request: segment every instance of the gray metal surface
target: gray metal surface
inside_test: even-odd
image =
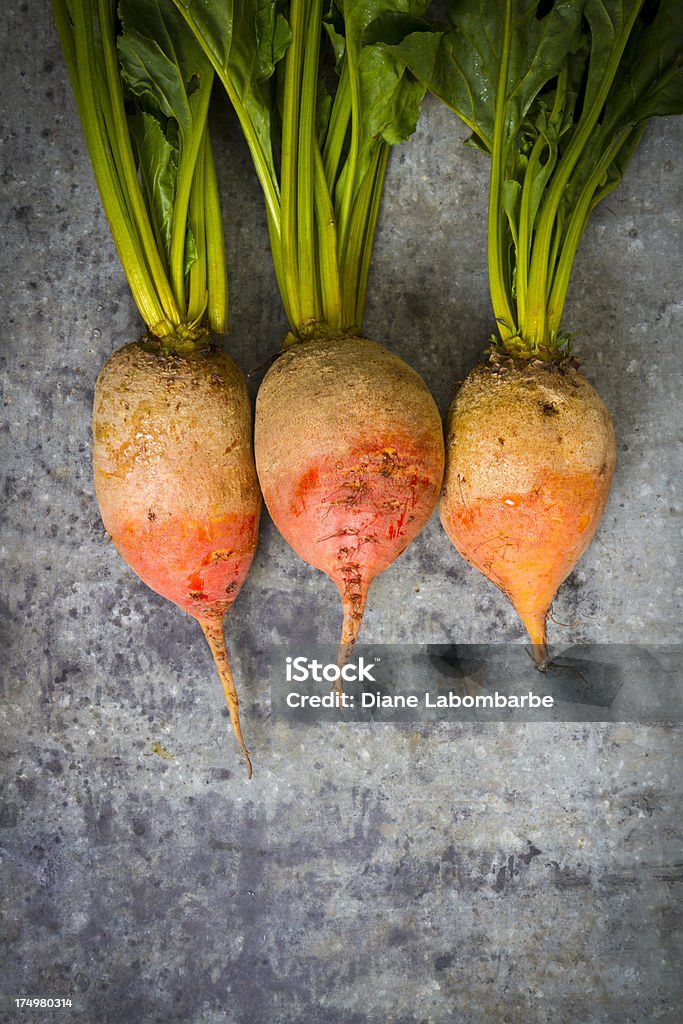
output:
[[[679,729],[633,724],[469,724],[296,726],[270,720],[266,665],[312,635],[333,642],[341,625],[334,584],[295,557],[264,514],[260,547],[251,574],[226,624],[255,773],[248,785],[207,649],[196,623],[140,584],[107,541],[95,506],[90,469],[90,408],[95,377],[108,354],[141,330],[102,214],[47,6],[32,0],[5,10],[2,75],[2,449],[4,480],[2,539],[2,931],[6,942],[0,987],[7,1020],[220,1024],[386,1024],[546,1024],[674,1024],[677,1020],[675,889],[680,883]],[[675,425],[680,412],[681,122],[652,124],[620,188],[596,211],[578,256],[566,312],[585,371],[614,413],[620,457],[607,512],[594,542],[557,598],[550,639],[559,644],[680,641]],[[419,133],[391,157],[369,291],[365,333],[401,354],[423,375],[442,409],[492,333],[485,260],[486,160],[461,144],[466,132],[445,109],[428,100]],[[503,597],[453,552],[435,516],[407,553],[373,585],[363,637],[374,643],[522,642],[522,629]],[[245,370],[257,366],[278,349],[286,329],[274,283],[260,194],[236,128],[219,100],[214,123],[231,270],[231,331],[225,345]],[[15,997],[72,997],[71,1011],[13,1011]]]

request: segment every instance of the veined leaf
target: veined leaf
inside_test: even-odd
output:
[[[617,184],[641,134],[644,121],[654,115],[683,111],[683,7],[678,0],[523,0],[502,0],[494,5],[483,0],[454,0],[449,9],[449,27],[420,25],[397,42],[387,33],[386,48],[470,125],[473,144],[488,150],[492,157],[489,208],[489,272],[494,310],[504,340],[549,359],[565,350],[559,325],[573,259],[591,210]]]
[[[623,49],[631,32],[631,27],[635,18],[643,5],[643,0],[585,0],[584,15],[590,29],[590,47],[585,89],[584,111],[588,111],[597,100],[600,105],[604,104],[604,89],[607,70],[612,62],[619,63]]]
[[[260,81],[265,81],[273,75],[276,66],[284,55],[291,40],[291,34],[288,22],[279,9],[280,4],[271,0],[258,9],[255,22],[257,53],[257,76]]]
[[[158,0],[120,0],[119,10],[124,30],[117,43],[123,75],[130,89],[139,98],[142,108],[153,114],[159,111],[166,118],[177,122],[182,133],[186,136],[191,132],[197,109],[201,106],[200,90],[212,88],[213,72],[210,62],[192,35],[188,32],[182,17],[171,4]]]
[[[505,95],[505,135],[511,139],[519,129],[535,97],[558,73],[572,50],[578,45],[583,0],[558,0],[544,17],[537,17],[538,0],[506,0],[493,4],[483,0],[456,0],[449,10],[450,27],[446,30],[421,30],[410,33],[399,43],[388,46],[432,92],[463,118],[489,150],[492,145],[496,106],[502,88]],[[506,72],[501,82],[501,68]]]
[[[654,117],[683,113],[683,5],[677,0],[661,0],[651,23],[642,22],[636,25],[630,37],[607,101],[603,122],[611,133],[630,123],[640,123]]]
[[[429,7],[429,0],[401,0],[390,4],[384,0],[337,0],[337,5],[343,17],[345,59],[355,68],[358,79],[358,129],[361,139],[360,150],[364,149],[372,140],[380,138],[392,145],[408,138],[415,129],[425,88],[412,74],[406,75],[405,66],[385,47],[376,43],[393,28],[399,33],[406,23],[413,26]]]
[[[157,119],[146,112],[141,112],[129,118],[129,128],[135,144],[141,180],[152,216],[160,251],[168,257],[170,249],[177,171],[178,149],[170,144]]]
[[[404,141],[415,131],[425,90],[424,85],[402,67],[394,58],[379,47],[373,46],[362,49],[359,62],[359,74],[360,92],[364,108],[365,135],[367,141],[381,139],[391,145]]]

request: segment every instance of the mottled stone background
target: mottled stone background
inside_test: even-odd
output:
[[[675,899],[681,864],[678,731],[661,725],[465,724],[296,727],[270,721],[266,665],[307,630],[333,640],[341,622],[334,585],[293,556],[264,514],[258,558],[227,624],[255,773],[248,785],[206,647],[194,622],[145,588],[120,560],[101,528],[91,482],[89,417],[94,380],[110,351],[137,336],[141,327],[101,213],[47,3],[6,4],[2,17],[2,442],[4,494],[2,536],[2,932],[7,944],[0,969],[1,1020],[217,1024],[522,1024],[678,1024]],[[670,120],[651,125],[621,187],[597,210],[579,253],[566,312],[585,368],[612,410],[619,439],[619,461],[613,492],[597,538],[555,603],[554,643],[679,641],[675,424],[680,408],[682,123]],[[377,239],[365,328],[420,370],[444,411],[455,383],[472,366],[492,329],[485,264],[486,159],[462,146],[464,130],[446,110],[429,101],[417,136],[393,153]],[[453,553],[435,517],[407,553],[374,584],[364,632],[368,642],[522,641],[522,630],[502,596]],[[219,99],[214,124],[231,267],[232,329],[226,344],[245,370],[257,366],[278,348],[286,328],[274,283],[260,195],[236,127]],[[44,1013],[11,1009],[18,996],[71,997],[73,1009]]]

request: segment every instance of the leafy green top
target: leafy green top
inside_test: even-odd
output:
[[[210,59],[224,85],[240,120],[265,197],[275,270],[289,323],[296,338],[327,332],[361,330],[371,252],[390,145],[406,138],[414,129],[425,89],[391,53],[378,46],[386,22],[399,13],[413,20],[424,13],[430,0],[326,0],[290,0],[174,0]]]
[[[206,334],[205,321],[211,331],[224,332],[227,326],[227,283],[221,215],[206,119],[214,74],[211,66],[172,4],[161,0],[121,0],[117,7],[115,0],[52,0],[55,18],[97,184],[117,249],[137,306],[151,333],[169,345],[191,344]]]
[[[592,210],[617,184],[650,116],[683,112],[683,5],[677,0],[510,0],[454,0],[449,11],[450,26],[442,30],[423,22],[388,49],[473,129],[472,142],[491,154],[489,210],[489,272],[492,301],[504,350],[515,356],[560,360],[568,351],[568,335],[561,329],[561,319],[574,256]]]

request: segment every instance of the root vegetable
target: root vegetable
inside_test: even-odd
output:
[[[143,341],[125,346],[108,359],[97,380],[93,416],[93,458],[96,493],[104,525],[124,559],[150,587],[198,619],[211,649],[226,696],[230,717],[251,774],[251,764],[240,726],[236,690],[228,659],[222,623],[248,572],[257,541],[260,498],[251,445],[251,413],[244,380],[235,363],[213,346],[211,339],[227,330],[227,279],[221,213],[207,119],[213,76],[212,67],[172,4],[140,0],[53,0],[53,9],[98,188],[128,283],[148,331]]]
[[[121,556],[150,587],[198,620],[210,645],[227,700],[231,721],[251,773],[251,765],[240,727],[237,696],[223,636],[223,617],[234,601],[248,573],[257,544],[260,496],[251,447],[251,412],[244,379],[236,364],[224,352],[198,350],[185,355],[164,354],[157,344],[135,343],[118,350],[106,363],[97,380],[93,412],[93,462],[96,494],[103,522]]]
[[[328,574],[340,590],[344,615],[339,661],[348,658],[357,637],[371,580],[396,560],[425,524],[436,505],[444,466],[443,434],[438,410],[422,379],[404,362],[379,345],[363,338],[309,341],[294,346],[278,359],[260,386],[256,409],[255,451],[258,474],[267,507],[282,536],[305,561]]]
[[[528,629],[539,668],[547,663],[545,619],[556,591],[592,538],[606,501],[614,466],[614,431],[602,401],[569,361],[573,337],[561,323],[573,262],[593,209],[616,188],[651,116],[683,112],[683,8],[677,0],[618,2],[614,0],[565,0],[541,4],[534,0],[509,0],[487,5],[471,0],[451,0],[448,27],[421,24],[416,32],[407,17],[394,24],[386,52],[400,59],[424,85],[461,116],[472,132],[471,143],[490,154],[488,218],[488,262],[490,293],[499,338],[491,338],[490,364],[471,373],[449,411],[446,480],[440,515],[448,535],[461,553],[508,594]]]
[[[436,406],[418,374],[384,348],[361,337],[373,242],[391,145],[407,138],[414,130],[425,88],[373,44],[378,23],[391,20],[406,9],[403,2],[324,4],[322,0],[290,0],[266,23],[254,10],[176,0],[223,83],[244,131],[265,198],[275,273],[291,331],[280,355],[261,385],[256,405],[255,442],[257,468],[267,506],[278,529],[299,555],[334,579],[342,596],[344,619],[339,655],[341,662],[349,656],[359,631],[370,581],[405,549],[435,509],[443,468],[443,434]]]
[[[468,376],[449,409],[446,428],[447,468],[439,510],[444,529],[457,550],[509,597],[529,633],[536,662],[540,668],[547,664],[546,618],[556,592],[592,539],[607,500],[616,458],[614,430],[606,407],[586,379],[572,365],[520,364],[481,366]]]

